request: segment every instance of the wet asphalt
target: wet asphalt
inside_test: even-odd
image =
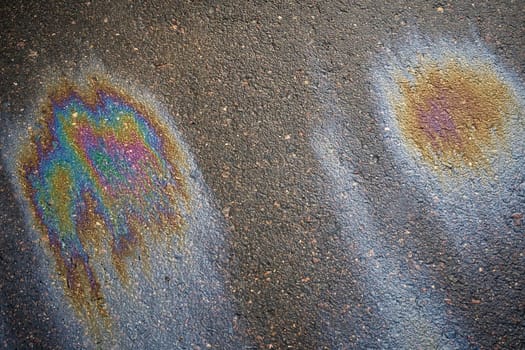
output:
[[[519,167],[501,204],[471,212],[461,211],[462,204],[439,207],[429,194],[433,189],[405,176],[384,142],[378,106],[383,103],[375,92],[374,69],[388,58],[387,51],[414,46],[410,38],[421,34],[431,42],[441,40],[479,42],[515,77],[514,84],[525,90],[525,5],[524,1],[330,2],[238,2],[90,1],[72,3],[63,1],[6,3],[0,6],[2,80],[0,84],[3,164],[0,173],[0,345],[7,349],[108,347],[83,341],[88,336],[65,316],[59,304],[68,302],[45,293],[45,279],[34,266],[40,258],[8,167],[6,135],[19,132],[53,80],[60,76],[76,76],[97,66],[129,87],[147,91],[167,110],[200,170],[213,210],[220,216],[224,258],[217,263],[223,286],[221,294],[229,306],[217,308],[234,323],[186,323],[173,326],[180,333],[195,335],[179,343],[163,333],[161,343],[164,348],[365,349],[516,349],[525,348],[525,231],[516,218],[525,210],[521,184],[525,181]],[[341,163],[343,179],[330,173],[334,169],[315,146],[319,134],[326,136]],[[359,183],[359,194],[346,201],[337,200],[347,181]],[[479,203],[484,194],[460,193],[466,202]],[[459,249],[452,237],[465,237]],[[417,328],[427,321],[432,332]],[[152,283],[166,283],[162,277]]]

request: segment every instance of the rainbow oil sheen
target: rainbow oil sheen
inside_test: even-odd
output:
[[[54,257],[58,273],[63,277],[64,290],[75,309],[89,320],[109,318],[100,281],[103,277],[93,266],[98,263],[115,276],[123,286],[129,284],[128,264],[141,264],[148,273],[148,245],[160,243],[165,236],[182,235],[184,222],[181,212],[187,206],[188,190],[180,169],[186,164],[179,147],[166,126],[151,109],[101,79],[91,78],[87,87],[81,89],[69,82],[63,82],[50,93],[17,163],[20,181],[36,225]]]

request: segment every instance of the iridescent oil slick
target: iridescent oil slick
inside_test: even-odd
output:
[[[63,290],[77,313],[91,325],[107,321],[111,318],[100,283],[106,277],[100,272],[107,269],[109,277],[115,277],[123,287],[130,284],[128,269],[130,264],[141,264],[147,275],[149,246],[165,242],[167,236],[181,236],[184,231],[185,220],[181,214],[187,207],[189,192],[182,171],[185,161],[178,144],[162,121],[152,110],[101,78],[91,77],[86,87],[81,88],[65,80],[49,93],[26,144],[22,146],[17,166],[20,184],[36,227],[53,256],[58,274],[62,276]]]
[[[504,131],[506,121],[515,104],[511,90],[495,73],[488,65],[480,66],[466,64],[452,59],[441,65],[431,62],[427,62],[413,70],[411,80],[397,76],[396,81],[400,88],[402,99],[393,102],[395,113],[403,136],[407,143],[413,145],[427,162],[437,164],[446,164],[457,168],[463,166],[477,168],[487,164],[487,151],[498,147],[506,142]]]

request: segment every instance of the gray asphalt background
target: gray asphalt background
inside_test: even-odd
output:
[[[341,230],[327,189],[330,185],[311,148],[310,135],[324,121],[326,110],[318,96],[319,74],[323,75],[337,91],[339,107],[350,117],[339,125],[352,139],[346,140],[374,212],[370,215],[392,244],[406,228],[413,232],[414,263],[436,267],[436,286],[449,297],[449,309],[458,323],[448,338],[463,338],[465,349],[525,349],[524,229],[513,225],[508,211],[508,241],[495,243],[488,256],[473,256],[471,261],[464,261],[452,251],[443,250],[443,223],[432,215],[431,204],[423,195],[424,189],[400,186],[394,160],[385,157],[378,128],[369,70],[387,44],[400,41],[415,30],[436,39],[444,34],[453,38],[472,37],[473,32],[521,81],[525,80],[525,3],[521,1],[427,1],[244,2],[94,1],[73,3],[62,1],[3,3],[0,8],[2,133],[15,126],[45,89],[49,75],[60,74],[73,75],[95,60],[133,86],[145,87],[167,108],[194,155],[228,227],[229,261],[226,292],[244,326],[237,331],[247,346],[266,349],[379,348],[395,347],[383,339],[385,325],[358,279],[359,270],[340,235]],[[39,291],[40,277],[32,271],[33,249],[5,167],[0,170],[0,321],[0,346],[7,348],[47,348],[76,347],[59,336],[68,325]],[[471,275],[477,260],[486,262],[485,273]],[[230,348],[227,336],[213,347]],[[515,212],[523,211],[523,198],[515,204]]]

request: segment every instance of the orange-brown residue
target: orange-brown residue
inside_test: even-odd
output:
[[[504,125],[515,103],[511,90],[488,66],[472,67],[454,61],[442,67],[430,65],[418,69],[414,76],[414,82],[399,78],[397,81],[401,89],[403,100],[396,108],[396,113],[402,134],[421,154],[426,161],[438,165],[475,168],[483,167],[488,164],[487,151],[496,148],[505,141]]]

